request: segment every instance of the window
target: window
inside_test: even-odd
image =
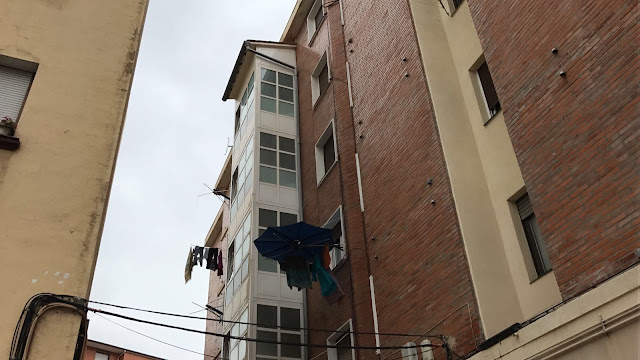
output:
[[[322,22],[325,14],[325,10],[321,0],[317,0],[312,7],[307,17],[308,38],[310,43],[313,40],[314,36],[319,29]]]
[[[255,74],[252,74],[244,91],[237,110],[236,109],[235,128],[235,136],[236,138],[246,130],[247,124],[247,120],[252,112],[253,114],[254,102],[255,97],[253,92],[255,79],[254,80]]]
[[[340,206],[323,227],[331,230],[334,244],[340,246],[342,249],[335,247],[331,250],[331,261],[330,268],[333,269],[345,257],[346,251],[346,243],[345,239],[343,235],[343,229],[342,212]]]
[[[227,273],[228,279],[225,296],[225,303],[229,305],[229,303],[248,275],[249,267],[248,256],[252,241],[251,240],[251,213],[245,218],[242,227],[238,231],[234,239],[228,248],[227,257]]]
[[[109,356],[108,354],[100,353],[96,353],[95,358],[95,360],[109,360]]]
[[[525,194],[516,201],[518,212],[524,231],[526,239],[534,265],[537,277],[540,277],[551,270],[551,266],[544,241],[542,237],[532,205],[529,198],[528,194]]]
[[[327,339],[327,345],[334,345],[341,348],[331,348],[327,349],[328,360],[351,360],[355,359],[354,353],[354,349],[350,349],[347,347],[352,347],[352,339],[351,335],[352,333],[351,320],[350,320]]]
[[[488,116],[487,120],[493,117],[501,108],[491,75],[488,67],[485,61],[476,71],[479,79],[482,90],[484,101],[488,112]]]
[[[425,360],[434,360],[434,356],[432,344],[430,340],[426,339],[420,343],[421,347],[422,359]]]
[[[258,216],[258,232],[259,236],[263,234],[267,227],[273,227],[290,225],[298,222],[297,215],[288,213],[265,209],[259,209]],[[258,270],[267,272],[278,273],[278,265],[277,261],[264,257],[258,253]]]
[[[297,187],[295,148],[295,141],[289,138],[262,132],[260,134],[260,173],[259,180],[261,182],[293,188]]]
[[[312,102],[315,104],[319,98],[324,92],[328,86],[331,78],[329,69],[329,65],[326,51],[321,58],[312,74],[311,82],[312,88]]]
[[[19,119],[26,97],[34,76],[34,72],[22,70],[10,67],[0,65],[0,118],[7,117],[17,122]],[[6,135],[13,136],[13,129],[0,127],[0,135]]]
[[[325,176],[332,168],[337,159],[336,142],[334,134],[335,132],[334,127],[334,123],[333,119],[316,144],[315,148],[317,184],[323,180]]]
[[[288,74],[262,68],[261,71],[261,110],[278,114],[290,117],[294,117],[294,105],[293,82],[293,76]]]
[[[261,340],[266,340],[283,342],[288,343],[301,343],[301,332],[300,328],[301,320],[301,311],[299,309],[257,304],[257,328],[256,337]],[[259,356],[266,356],[283,357],[295,359],[302,359],[302,353],[301,346],[280,344],[275,344],[256,342],[256,354]]]
[[[231,360],[243,360],[247,358],[247,345],[246,340],[239,340],[231,338],[227,338],[224,345],[225,349],[225,358]],[[247,333],[247,325],[242,323],[248,323],[248,307],[236,321],[240,322],[233,325],[229,334],[236,337],[246,337]]]
[[[461,6],[464,0],[448,0],[449,10],[451,14],[450,15]]]
[[[418,356],[417,351],[416,344],[412,342],[409,342],[404,345],[403,344],[403,349],[401,349],[401,354],[403,359],[412,360],[418,360]]]
[[[248,142],[246,147],[241,156],[236,169],[233,174],[232,179],[230,218],[233,219],[237,210],[243,202],[246,196],[250,191],[252,187],[252,178],[254,147],[254,140],[253,136]]]

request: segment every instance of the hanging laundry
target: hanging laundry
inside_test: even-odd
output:
[[[222,251],[221,249],[218,253],[218,259],[217,274],[218,276],[222,276],[223,274],[223,260]]]
[[[331,277],[335,282],[337,289],[333,292],[332,293],[325,297],[325,299],[329,305],[331,305],[336,304],[339,300],[344,294],[344,293],[339,284],[332,271],[328,269],[328,272]]]
[[[204,248],[199,246],[196,246],[194,249],[195,260],[198,264],[196,265],[202,266],[204,257]]]
[[[187,260],[184,271],[185,285],[191,279],[192,271],[193,268],[195,264],[194,265],[193,258],[194,256],[192,247],[191,249],[190,247]]]
[[[337,281],[328,270],[324,267],[320,256],[316,253],[312,266],[312,272],[313,280],[319,282],[321,287],[321,292],[322,296],[326,297],[332,294],[338,290],[338,285]]]
[[[323,252],[323,256],[322,261],[323,261],[323,265],[328,271],[330,268],[331,260],[331,256],[330,251],[328,245],[325,245]]]
[[[300,290],[306,288],[312,288],[311,274],[308,263],[304,257],[287,257],[285,262],[280,262],[280,269],[286,273],[287,285],[291,288],[296,287]]]
[[[218,253],[218,249],[216,248],[208,248],[208,250],[206,258],[207,263],[206,268],[210,270],[217,270]]]

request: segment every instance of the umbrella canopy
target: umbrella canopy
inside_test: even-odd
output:
[[[279,261],[286,261],[286,257],[304,257],[307,261],[312,261],[314,256],[322,254],[323,250],[327,244],[331,250],[333,246],[332,234],[330,229],[316,227],[304,222],[300,222],[290,225],[278,227],[270,227],[259,237],[253,242],[261,255],[267,258]]]

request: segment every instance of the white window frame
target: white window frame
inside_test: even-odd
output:
[[[347,331],[351,332],[346,336],[350,336],[351,342],[351,346],[354,346],[354,337],[352,319],[350,319],[340,327],[337,331],[330,335],[327,339],[327,345],[335,346],[342,338],[342,337]],[[327,355],[329,360],[337,360],[338,356],[337,349],[335,348],[327,348]],[[351,349],[352,355],[352,359],[356,359],[356,354],[355,349]]]
[[[312,99],[312,103],[315,105],[322,94],[321,90],[327,90],[325,89],[320,89],[319,78],[322,69],[326,64],[328,76],[328,87],[332,79],[330,65],[328,57],[328,53],[329,52],[325,51],[316,65],[313,72],[312,71],[311,81]]]
[[[258,209],[257,215],[258,235],[263,230],[268,228],[260,225],[260,210],[272,211],[276,212],[276,226],[282,226],[281,219],[281,212],[290,215],[295,215],[297,221],[300,221],[298,214],[292,213],[290,212],[277,210],[273,208],[269,207],[260,206]],[[285,275],[285,273],[280,270],[279,264],[276,260],[268,259],[266,260],[274,261],[276,265],[276,271],[274,272],[269,271],[265,270],[260,270],[258,267],[258,272],[272,274],[280,274]],[[261,256],[258,252],[258,256]],[[260,259],[256,260],[260,262]]]
[[[256,318],[257,320],[258,309],[258,305],[274,307],[277,309],[276,314],[277,328],[269,327],[265,327],[258,325],[255,326],[256,330],[256,338],[258,338],[257,331],[263,331],[277,334],[277,342],[283,342],[282,338],[282,334],[295,335],[299,335],[300,342],[303,343],[303,332],[302,328],[304,323],[304,316],[302,308],[294,306],[284,306],[272,301],[262,301],[256,304]],[[299,311],[299,323],[301,328],[297,331],[282,328],[282,317],[281,312],[283,307],[289,309],[294,309]],[[282,344],[277,344],[277,356],[257,354],[257,345],[256,348],[256,357],[268,359],[294,359],[292,358],[282,356]],[[305,350],[302,346],[300,350],[302,359],[305,359]]]
[[[308,40],[310,44],[313,40],[315,35],[319,29],[320,25],[324,22],[324,19],[327,13],[323,5],[323,0],[316,0],[309,12],[307,16],[307,20]],[[321,6],[323,13],[323,18],[319,24],[315,22],[315,16],[320,8]]]
[[[344,215],[342,209],[342,204],[332,214],[327,221],[323,226],[325,228],[329,225],[329,221],[338,213],[340,214],[340,222],[342,235],[340,239],[340,245],[342,248],[342,250],[335,248],[331,250],[331,260],[330,269],[334,269],[341,261],[347,258],[345,229],[344,226]],[[340,260],[337,260],[338,256],[340,253]]]
[[[225,304],[229,304],[235,295],[249,275],[249,257],[252,247],[252,241],[251,232],[253,225],[253,215],[250,211],[243,220],[234,237],[228,245],[227,247],[227,285],[234,285],[225,287]],[[233,271],[229,271],[231,268],[229,262],[229,250],[231,246],[234,246],[233,267]],[[242,269],[244,266],[246,262],[246,273],[242,276]],[[244,252],[243,249],[245,244],[247,245]],[[236,285],[235,280],[240,280]],[[237,275],[239,278],[235,279]],[[238,266],[235,266],[237,262]]]
[[[330,171],[334,168],[338,161],[338,156],[336,134],[335,121],[336,120],[332,119],[322,135],[318,140],[315,146],[316,173],[317,177],[317,186],[321,183]],[[332,165],[327,169],[325,168],[324,159],[324,147],[328,140],[331,135],[333,135],[334,157],[334,161]]]
[[[248,343],[244,340],[237,340],[228,338],[224,341],[223,346],[223,351],[219,351],[218,354],[223,353],[226,355],[226,358],[231,359],[232,355],[231,354],[234,350],[240,346],[245,345],[245,356],[238,360],[243,360],[248,358]],[[228,334],[233,336],[240,337],[247,337],[249,325],[243,324],[235,323],[230,330]],[[248,323],[248,307],[247,306],[234,321],[239,322]]]
[[[415,346],[417,345],[413,342],[408,342],[403,345],[403,347],[401,350],[401,355],[403,359],[410,360],[419,360],[418,355],[418,350]]]
[[[260,130],[258,134],[258,170],[259,168],[258,177],[258,181],[263,184],[267,184],[273,186],[277,186],[290,189],[298,189],[300,185],[299,182],[299,173],[295,143],[296,139],[288,136],[284,136],[268,131]],[[276,173],[276,183],[262,181],[260,176],[263,168],[275,169]],[[276,156],[276,165],[267,164],[262,162],[262,158],[260,157],[262,150],[275,152]],[[289,173],[293,173],[296,179],[294,187],[283,185],[281,183],[281,172],[283,171]],[[276,148],[272,148],[265,146],[260,143],[262,133],[275,136],[276,140]],[[280,161],[280,155],[282,154],[292,156],[294,157],[294,162],[295,170],[281,166]],[[286,150],[281,149],[280,142],[281,137],[294,142],[294,152],[290,152]]]
[[[96,354],[94,358],[96,360],[108,360],[110,359],[110,355],[105,353],[100,352],[96,352]],[[101,355],[101,357],[98,356]]]

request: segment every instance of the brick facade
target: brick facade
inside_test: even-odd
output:
[[[633,251],[640,247],[640,205],[639,146],[640,122],[638,88],[640,65],[637,52],[640,29],[638,22],[638,2],[629,0],[562,2],[515,1],[506,6],[500,1],[469,0],[469,5],[503,109],[510,137],[545,240],[562,295],[566,299],[606,279],[637,261]],[[550,52],[555,47],[560,51],[555,55]],[[558,76],[561,70],[566,72],[566,77]]]
[[[313,41],[309,42],[306,26],[302,26],[296,37],[299,84],[301,171],[305,221],[315,225],[323,225],[339,205],[343,206],[349,259],[336,267],[335,274],[346,294],[337,305],[328,306],[317,288],[308,292],[308,323],[311,328],[337,329],[352,317],[355,332],[373,332],[373,321],[368,277],[373,274],[380,332],[441,334],[453,337],[450,342],[457,353],[467,353],[483,340],[476,303],[454,204],[408,4],[404,1],[343,0],[345,27],[341,25],[339,3],[326,1],[328,13]],[[332,118],[336,121],[339,163],[317,186],[314,147]],[[315,106],[311,102],[311,74],[325,49],[329,49],[329,59],[332,82]],[[355,159],[356,151],[360,156],[365,213],[360,211]],[[425,338],[381,336],[382,346],[398,346],[410,341],[419,342]],[[347,59],[350,63],[354,108],[349,107],[346,67]],[[362,334],[356,337],[356,346],[375,346],[374,336]],[[323,344],[330,334],[311,331],[309,342]],[[358,359],[378,358],[372,350],[358,351]],[[311,348],[310,359],[323,351]],[[443,358],[444,352],[437,348],[435,358]],[[383,351],[383,357],[391,355],[392,351]],[[433,185],[426,184],[433,177]]]

